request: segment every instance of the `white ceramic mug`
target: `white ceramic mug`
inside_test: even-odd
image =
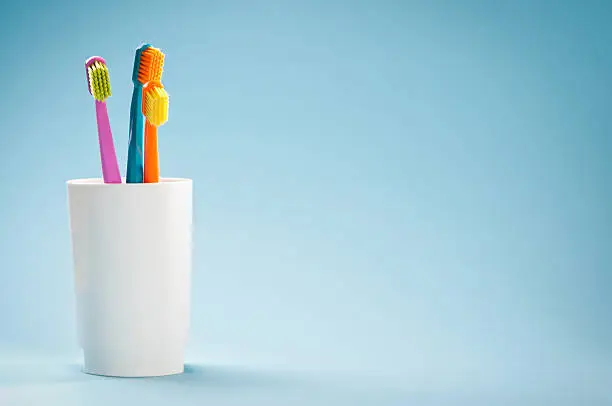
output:
[[[192,183],[191,179],[165,178],[158,183],[120,184],[104,184],[102,179],[80,179],[67,181],[70,223],[75,279],[77,318],[80,342],[84,355],[84,372],[98,375],[128,377],[160,376],[182,373],[184,369],[184,352],[189,328],[192,257]]]

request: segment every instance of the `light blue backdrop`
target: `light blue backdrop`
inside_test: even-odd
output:
[[[381,377],[406,388],[458,391],[482,390],[539,391],[565,399],[611,400],[612,377],[612,199],[612,3],[604,1],[379,1],[226,1],[68,2],[10,2],[1,6],[0,106],[1,128],[0,169],[0,353],[8,357],[73,359],[77,352],[65,180],[100,175],[93,101],[87,91],[83,63],[88,56],[101,54],[109,64],[113,94],[108,106],[122,169],[125,173],[133,51],[143,41],[150,42],[167,53],[164,81],[171,98],[170,122],[160,130],[162,175],[194,178],[196,231],[190,363],[351,372]]]

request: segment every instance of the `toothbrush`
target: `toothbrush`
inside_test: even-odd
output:
[[[143,154],[144,118],[142,112],[142,86],[151,81],[160,81],[162,74],[165,55],[158,49],[153,47],[149,44],[144,44],[136,50],[133,71],[132,79],[134,86],[132,98],[130,115],[128,157],[126,178],[126,182],[131,183],[143,183]]]
[[[159,163],[157,128],[166,123],[168,119],[169,99],[168,94],[160,82],[150,81],[143,88],[143,107],[142,111],[145,117],[145,128],[144,141],[145,145],[144,154],[144,183],[158,183],[160,174]]]
[[[85,65],[89,92],[94,97],[95,101],[96,114],[101,163],[104,183],[121,183],[121,179],[111,129],[105,100],[112,95],[111,94],[109,71],[105,61],[102,57],[94,56],[86,60]]]

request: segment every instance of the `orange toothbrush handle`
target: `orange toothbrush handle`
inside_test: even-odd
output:
[[[144,183],[158,183],[160,174],[159,164],[158,143],[157,128],[146,120],[145,128],[144,141]]]

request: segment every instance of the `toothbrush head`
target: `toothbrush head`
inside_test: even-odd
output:
[[[98,56],[94,56],[86,60],[85,65],[89,92],[93,96],[95,100],[103,102],[112,95],[111,94],[109,71],[104,59]]]
[[[143,51],[150,47],[152,45],[146,43],[137,48],[137,49],[135,53],[135,57],[134,61],[132,79],[133,83],[135,84],[139,83],[138,81],[138,77],[140,66],[141,55]]]
[[[144,44],[136,50],[132,80],[134,83],[143,85],[151,81],[161,81],[161,77],[163,72],[163,67],[165,56],[159,49],[153,47],[149,44]]]
[[[143,113],[147,121],[156,127],[158,127],[166,123],[168,119],[169,101],[169,96],[163,86],[160,82],[150,81],[143,87]]]

